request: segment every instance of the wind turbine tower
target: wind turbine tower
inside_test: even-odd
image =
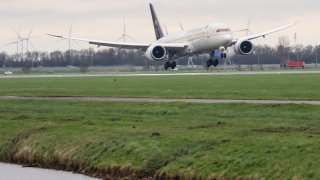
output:
[[[123,21],[123,32],[122,36],[116,41],[119,41],[123,39],[123,42],[128,42],[125,40],[129,39],[134,40],[132,41],[137,42],[133,37],[128,34],[127,35],[126,27],[126,23],[124,18]]]
[[[33,49],[34,47],[31,41],[31,39],[34,37],[31,37],[34,27],[32,27],[28,34],[29,35],[25,38],[22,38],[22,42],[25,41],[26,41],[26,51],[28,54],[29,50],[29,46],[30,44]]]
[[[20,27],[19,31],[17,31],[13,28],[11,29],[15,32],[16,36],[16,41],[6,44],[5,46],[9,46],[13,44],[16,44],[16,48],[17,60],[20,60],[21,56],[21,54],[19,52],[20,48],[19,50],[20,47],[21,37],[20,35],[21,29]]]

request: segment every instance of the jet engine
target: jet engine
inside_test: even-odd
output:
[[[166,55],[167,55],[167,51],[166,51],[165,47],[164,47],[160,45],[152,45],[147,49],[146,54],[146,56],[148,59],[149,60],[161,61],[161,60],[165,59]]]
[[[246,40],[242,40],[241,42],[241,40],[237,42],[234,47],[236,53],[243,55],[248,55],[252,53],[253,51],[253,45],[251,41]]]

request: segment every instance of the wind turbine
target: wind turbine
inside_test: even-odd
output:
[[[83,47],[75,40],[68,39],[68,57],[69,55],[68,59],[69,59],[71,64],[69,65],[73,65],[72,54],[71,50],[72,46],[72,45],[71,41],[78,45],[81,49]],[[72,20],[67,36],[70,37],[72,36],[73,26],[74,22]],[[57,42],[65,41],[67,39],[62,39]]]
[[[72,35],[73,25],[73,21],[72,22],[69,30],[69,34],[68,34],[70,38]],[[71,39],[69,39],[68,42],[68,48],[70,54],[71,51]]]
[[[247,25],[246,34],[248,37],[250,34],[254,34],[253,33],[250,29],[251,23],[251,19],[250,17]]]
[[[134,41],[135,42],[137,42],[133,37],[128,34],[127,35],[126,28],[126,23],[124,18],[123,21],[123,32],[122,36],[116,41],[119,41],[123,39],[123,40],[125,43],[127,39],[130,39]]]
[[[164,24],[165,29],[167,37],[169,35],[166,24]]]
[[[184,28],[178,16],[176,16],[176,18],[179,24],[182,31],[184,31]]]
[[[13,30],[16,34],[17,38],[16,36],[16,42],[13,42],[17,44],[17,54],[19,54],[19,47],[21,39],[21,28],[19,28],[19,32],[17,32],[14,28]]]
[[[68,44],[67,48],[68,46],[68,51],[71,51],[72,45],[71,41],[78,45],[81,49],[82,47],[76,40],[68,39]],[[73,23],[74,25],[73,21],[72,21],[69,29],[67,34],[66,35],[67,37],[71,37],[72,35],[73,27]],[[62,40],[58,40],[57,42],[61,42],[67,40],[65,39],[60,39]]]
[[[251,34],[253,34],[253,33],[250,28],[251,24],[251,18],[249,18],[249,20],[247,24],[247,27],[244,29],[239,30],[235,31],[232,32],[236,33],[241,32],[245,32],[247,37],[248,36]],[[229,57],[234,57],[238,56],[238,54],[234,52],[235,51],[231,48],[228,48],[227,51],[228,54],[230,54]],[[232,59],[229,59],[229,60],[231,64]],[[226,63],[225,65],[225,70],[226,68]]]
[[[31,65],[33,69],[33,66],[34,60],[29,58],[30,57],[29,48],[29,43],[34,50],[33,42],[32,44],[31,39],[34,37],[31,37],[32,33],[34,29],[34,26],[32,26],[32,27],[27,36],[28,37],[21,37],[22,51],[22,57],[24,56],[23,51],[23,44],[25,40],[26,44],[26,55],[27,61],[31,60]]]
[[[22,61],[24,58],[24,42],[26,42],[26,52],[28,57],[29,47],[29,43],[33,49],[34,47],[31,41],[32,37],[31,36],[34,28],[32,25],[32,27],[27,36],[28,37],[22,37],[21,34],[21,30],[18,31],[20,32],[17,32],[15,31],[17,35],[19,40],[17,41],[20,43],[21,57]]]
[[[251,30],[250,28],[251,24],[251,19],[250,17],[247,25],[247,28],[243,30],[246,31],[246,36],[248,36],[254,34]],[[258,65],[260,65],[260,47],[257,47],[257,50],[253,53],[256,54],[258,57]],[[259,44],[261,44],[261,41],[258,39],[255,40],[258,41]],[[261,65],[261,71],[262,69],[262,63]]]
[[[9,46],[13,44],[16,44],[16,52],[18,57],[18,61],[20,59],[19,48],[21,40],[21,29],[20,27],[19,31],[17,31],[13,28],[11,29],[15,32],[16,36],[16,41],[9,43],[3,46]]]
[[[34,37],[31,37],[34,27],[32,26],[31,30],[29,32],[27,37],[25,38],[21,38],[22,44],[24,40],[25,42],[26,40],[26,51],[28,54],[29,50],[29,43],[33,49],[34,48],[33,43],[32,44],[31,39]]]
[[[176,18],[179,24],[182,31],[184,31],[184,28],[179,18],[178,17],[177,15]],[[166,35],[169,35],[166,24],[164,24]]]
[[[23,41],[21,37],[21,28],[20,26],[19,31],[16,31],[13,27],[12,29],[15,33],[17,37],[16,41],[8,44],[6,45],[16,44],[17,46],[17,52],[18,60],[23,60]]]
[[[72,66],[73,64],[71,50],[71,39],[68,39],[68,45],[69,57],[71,59],[69,59]],[[73,21],[72,21],[69,31],[69,32],[68,36],[71,37],[72,35],[73,25]]]
[[[232,32],[244,32],[245,31],[246,32],[246,36],[249,36],[250,34],[254,34],[253,33],[250,28],[251,24],[251,19],[250,17],[246,28],[244,29],[239,30],[235,31]]]

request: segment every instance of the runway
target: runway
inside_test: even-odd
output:
[[[213,104],[237,104],[241,103],[250,104],[293,104],[300,105],[304,104],[309,105],[320,105],[320,101],[302,101],[280,100],[235,100],[213,99],[184,99],[150,98],[125,98],[103,97],[32,97],[10,96],[0,96],[0,100],[46,100],[69,101],[73,101],[96,102],[136,102],[159,103],[173,103],[177,102],[186,103],[190,103]]]
[[[196,73],[179,73],[172,71],[167,73],[131,73],[125,74],[127,73],[113,74],[67,74],[45,75],[10,75],[4,76],[6,75],[0,75],[0,78],[53,78],[74,77],[135,77],[154,76],[200,76],[221,75],[265,75],[280,74],[278,75],[285,74],[320,74],[320,71],[267,71],[263,72],[259,71],[235,72],[218,72]]]

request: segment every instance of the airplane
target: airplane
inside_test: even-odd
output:
[[[131,50],[136,50],[144,52],[147,59],[153,61],[166,61],[164,65],[165,70],[171,69],[175,69],[177,63],[173,60],[183,57],[188,57],[201,54],[209,54],[210,58],[207,62],[207,66],[208,68],[212,66],[216,67],[219,63],[219,58],[224,59],[228,56],[225,54],[226,49],[233,46],[236,53],[242,55],[250,55],[253,51],[254,46],[251,40],[262,37],[264,38],[268,35],[285,29],[295,25],[297,23],[292,23],[284,26],[260,33],[250,35],[237,39],[233,39],[233,34],[229,27],[221,23],[217,23],[209,24],[203,27],[183,31],[175,34],[169,35],[164,34],[155,10],[152,4],[150,3],[150,9],[157,41],[153,43],[139,43],[119,42],[105,41],[71,37],[49,34],[47,35],[59,38],[83,41],[93,45],[110,47]],[[218,59],[216,54],[218,54]]]

